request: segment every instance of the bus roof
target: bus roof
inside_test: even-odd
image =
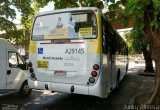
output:
[[[43,12],[36,15],[35,14],[35,18],[37,16],[41,16],[42,15],[55,13],[64,12],[73,11],[77,11],[90,10],[97,10],[97,12],[95,13],[102,14],[101,10],[95,7],[78,7],[76,8],[72,8],[60,9],[49,11]]]

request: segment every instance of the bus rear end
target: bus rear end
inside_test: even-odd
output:
[[[31,88],[40,89],[47,89],[53,91],[90,95],[102,97],[106,97],[106,93],[102,93],[101,86],[102,83],[100,73],[102,68],[101,67],[102,40],[101,36],[102,36],[100,31],[101,29],[100,23],[101,19],[101,14],[99,10],[95,8],[87,9],[63,10],[37,15],[35,18],[30,45],[30,52],[29,56],[30,64],[29,63],[30,69],[30,73],[29,84]]]

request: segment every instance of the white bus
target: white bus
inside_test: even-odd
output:
[[[102,13],[98,8],[91,7],[89,8],[76,8],[56,10],[39,14],[35,16],[35,20],[34,20],[30,45],[29,58],[30,62],[29,64],[30,70],[29,87],[36,89],[45,89],[53,91],[68,93],[80,94],[96,96],[106,98],[111,91],[115,88],[122,79],[127,71],[128,65],[128,53],[127,46],[123,39],[119,35],[112,27]]]

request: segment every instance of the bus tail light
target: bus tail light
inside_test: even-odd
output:
[[[94,70],[99,70],[99,65],[98,64],[94,64],[93,67]]]
[[[91,74],[94,78],[95,77],[97,76],[97,72],[96,71],[92,71]]]

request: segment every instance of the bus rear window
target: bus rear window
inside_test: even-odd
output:
[[[88,38],[95,38],[97,31],[96,33],[97,22],[95,14],[91,11],[79,12],[75,11],[77,12],[71,12],[59,13],[43,15],[36,17],[33,28],[32,35],[32,40],[37,40],[54,39],[71,39]]]

